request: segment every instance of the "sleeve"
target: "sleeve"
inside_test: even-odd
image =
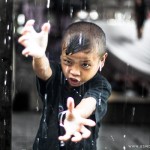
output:
[[[97,102],[96,106],[95,115],[96,123],[100,123],[101,119],[103,118],[106,113],[107,109],[107,101],[111,93],[111,86],[107,80],[103,77],[101,75],[101,78],[94,80],[90,83],[90,87],[87,91],[84,96],[84,98],[91,97],[95,98]]]

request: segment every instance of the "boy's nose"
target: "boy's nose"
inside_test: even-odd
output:
[[[70,69],[70,73],[74,76],[79,76],[80,75],[80,71],[79,67],[75,66],[72,66]]]

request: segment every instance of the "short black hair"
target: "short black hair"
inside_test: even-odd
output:
[[[68,26],[68,27],[64,33],[64,35],[62,39],[62,46],[63,50],[65,48],[67,56],[69,54],[75,53],[79,51],[87,50],[88,49],[90,51],[94,49],[95,48],[98,52],[101,57],[106,51],[106,37],[104,31],[97,25],[91,22],[80,21],[78,22],[72,23],[72,24]]]

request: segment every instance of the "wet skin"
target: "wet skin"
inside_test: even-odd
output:
[[[100,58],[96,52],[87,53],[83,51],[78,52],[70,55],[66,55],[65,51],[63,51],[61,57],[61,64],[63,72],[70,85],[70,86],[77,87],[83,84],[92,78],[97,72],[99,68],[100,64]]]

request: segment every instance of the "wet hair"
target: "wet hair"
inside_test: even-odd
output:
[[[62,41],[62,51],[64,50],[66,51],[66,55],[70,55],[77,52],[82,51],[87,52],[85,53],[91,52],[95,50],[97,51],[100,56],[102,56],[106,51],[106,39],[104,31],[97,25],[93,23],[89,22],[80,21],[72,24],[67,28],[64,34]]]

